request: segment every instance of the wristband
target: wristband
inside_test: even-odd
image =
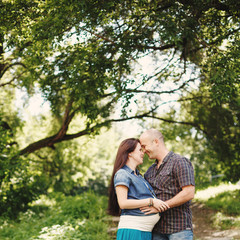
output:
[[[149,201],[150,199],[149,204],[148,206],[151,207],[153,206],[153,199],[151,198],[150,197]]]

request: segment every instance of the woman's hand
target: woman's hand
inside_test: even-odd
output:
[[[154,213],[158,213],[159,212],[155,207],[151,207],[148,206],[140,208],[141,211],[146,215],[153,214]]]
[[[168,204],[165,202],[159,199],[153,199],[153,207],[157,209],[159,212],[163,212],[169,209],[170,208]]]
[[[161,200],[157,199],[153,199],[153,206],[151,207],[148,206],[140,208],[141,211],[145,213],[144,214],[148,215],[151,214],[161,212],[163,212],[170,208],[168,204],[165,202]]]

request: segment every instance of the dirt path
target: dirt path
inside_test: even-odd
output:
[[[214,228],[212,222],[212,218],[215,214],[216,212],[206,207],[205,205],[196,202],[192,204],[193,221],[194,235],[194,239],[197,240],[233,240],[240,239],[240,229],[219,230]]]
[[[194,240],[240,240],[240,229],[219,230],[214,228],[212,223],[213,223],[212,217],[214,216],[216,212],[206,207],[205,205],[196,202],[194,203],[193,203],[191,207],[193,215]],[[111,228],[109,229],[109,233],[112,237],[112,239],[115,239],[117,229],[118,219],[120,219],[115,217],[113,218],[112,219]]]

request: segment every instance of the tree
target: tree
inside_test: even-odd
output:
[[[204,93],[205,97],[194,102],[184,103],[183,107],[185,110],[185,116],[193,119],[194,123],[200,127],[204,133],[204,135],[208,141],[207,147],[215,150],[216,155],[215,157],[221,165],[221,170],[225,175],[225,179],[230,180],[235,182],[239,180],[238,171],[239,173],[239,164],[240,160],[239,156],[240,152],[239,151],[240,135],[239,126],[240,118],[239,111],[240,107],[239,103],[239,96],[232,96],[227,103],[217,104],[212,104],[212,100],[210,96],[211,93],[207,91],[206,87],[202,86],[200,89],[205,90]]]
[[[193,102],[204,97],[199,87],[203,81],[208,87],[209,102],[218,109],[225,105],[229,107],[232,97],[237,101],[239,94],[239,2],[234,0],[218,1],[143,1],[58,1],[52,0],[47,2],[43,1],[6,1],[1,3],[1,33],[0,64],[1,88],[11,87],[25,87],[31,95],[36,85],[42,92],[46,100],[50,102],[53,114],[59,122],[58,129],[55,133],[29,145],[21,150],[19,154],[28,154],[44,147],[54,148],[55,144],[65,140],[69,140],[92,133],[96,133],[104,126],[108,126],[111,122],[137,118],[151,117],[172,123],[180,122],[183,124],[192,125],[206,134],[207,122],[198,123],[198,117],[195,121],[164,119],[160,114],[159,110],[166,102],[166,95],[178,94],[181,98],[174,99],[180,103],[191,100]],[[134,74],[134,63],[146,55],[155,57],[155,67],[151,74]],[[79,115],[86,119],[85,127],[70,134],[69,127],[74,118]],[[123,109],[121,118],[111,118],[115,104],[122,102]],[[138,100],[138,111],[129,114],[130,102],[139,98],[144,100]],[[197,96],[187,97],[187,93],[192,92],[194,88],[199,90]],[[239,153],[230,159],[239,162]],[[240,113],[236,110],[232,112],[234,118]],[[12,77],[6,77],[7,73],[11,73]],[[218,115],[222,110],[216,111]]]

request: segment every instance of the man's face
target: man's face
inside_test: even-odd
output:
[[[156,158],[156,143],[150,136],[146,135],[143,134],[140,138],[140,142],[142,147],[143,152],[147,154],[150,159],[152,159]]]

